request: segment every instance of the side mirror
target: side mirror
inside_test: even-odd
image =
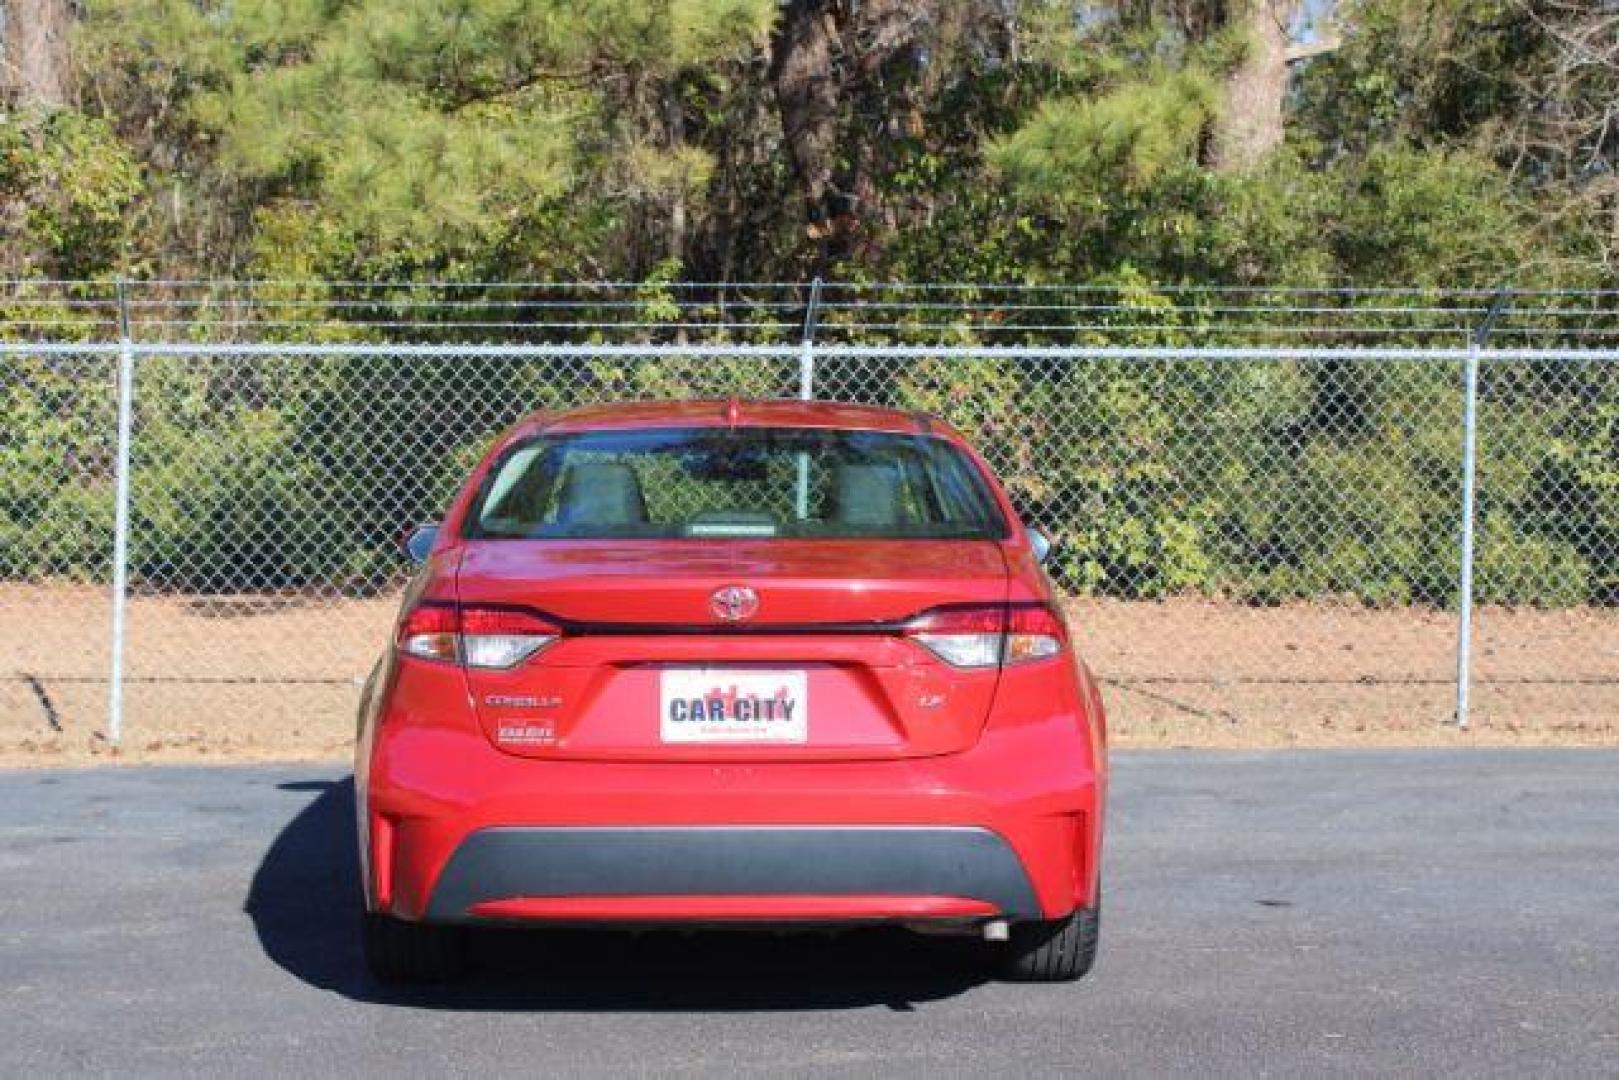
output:
[[[1043,565],[1047,560],[1054,546],[1054,541],[1044,530],[1035,526],[1028,526],[1025,530],[1026,536],[1038,563]]]
[[[425,562],[433,547],[439,531],[439,525],[435,523],[417,525],[406,534],[401,542],[402,551],[414,562],[419,564]]]

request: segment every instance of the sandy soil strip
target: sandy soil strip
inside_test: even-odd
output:
[[[1416,610],[1373,611],[1347,605],[1315,604],[1260,608],[1196,599],[1158,602],[1074,601],[1068,611],[1083,654],[1105,682],[1114,745],[1227,747],[1436,745],[1619,745],[1619,611],[1607,608],[1552,611],[1484,609],[1478,617],[1473,729],[1462,733],[1447,723],[1452,715],[1455,621],[1450,613]],[[105,742],[108,598],[102,587],[2,585],[0,589],[0,764],[62,764],[101,761],[242,761],[332,759],[348,755],[358,689],[389,632],[397,600],[324,597],[139,597],[130,603],[125,739],[116,750]]]

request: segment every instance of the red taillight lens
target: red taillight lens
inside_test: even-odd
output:
[[[1062,651],[1066,638],[1066,627],[1058,615],[1043,605],[1009,607],[1004,656],[1004,663],[1011,664],[1039,660],[1057,655]]]
[[[561,628],[536,614],[518,609],[475,606],[458,606],[439,602],[427,602],[412,610],[401,624],[398,639],[399,649],[408,655],[429,660],[463,663],[467,667],[491,669],[511,668],[533,655],[561,636]]]
[[[905,625],[902,632],[951,665],[962,668],[983,668],[1048,658],[1061,652],[1066,636],[1060,619],[1044,605],[985,605],[935,609],[921,614]]]
[[[435,602],[424,602],[411,610],[401,622],[397,637],[398,648],[405,654],[422,659],[451,662],[458,660],[458,636],[459,622],[457,610],[454,604]]]

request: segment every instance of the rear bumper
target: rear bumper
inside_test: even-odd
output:
[[[469,914],[445,921],[504,924],[647,926],[657,927],[670,925],[834,927],[855,923],[931,923],[970,924],[999,914],[989,902],[961,898],[907,894],[805,895],[765,893],[761,894],[724,894],[534,897],[489,901],[476,905]]]
[[[495,751],[479,731],[384,720],[363,743],[357,774],[367,906],[405,919],[434,921],[663,922],[772,920],[790,922],[1058,917],[1095,901],[1105,779],[1082,724],[1065,715],[988,729],[973,750],[945,756],[885,761],[667,764],[522,759]]]
[[[458,845],[434,887],[425,916],[433,920],[587,917],[581,913],[618,912],[623,919],[660,911],[696,918],[784,917],[783,907],[800,911],[803,917],[879,918],[885,916],[884,898],[916,897],[970,901],[965,910],[1033,919],[1042,913],[1022,864],[1003,840],[985,829],[941,827],[714,826],[708,827],[598,828],[497,827],[471,833]],[[761,913],[743,902],[715,903],[725,897],[757,900]],[[845,905],[817,904],[812,898],[845,897]]]

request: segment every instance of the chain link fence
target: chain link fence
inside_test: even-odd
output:
[[[1025,516],[1059,541],[1049,569],[1068,595],[1075,634],[1108,687],[1116,725],[1146,738],[1172,741],[1185,729],[1263,724],[1281,739],[1332,730],[1402,731],[1449,721],[1457,708],[1467,370],[1477,363],[1473,712],[1477,725],[1579,733],[1619,718],[1619,352],[1543,341],[1478,348],[1451,332],[1447,344],[1000,344],[621,342],[438,344],[409,343],[8,341],[0,353],[0,746],[26,747],[111,737],[109,702],[121,700],[122,734],[131,745],[270,753],[336,751],[347,741],[359,688],[387,637],[407,568],[397,541],[411,524],[432,519],[499,430],[533,409],[665,397],[813,397],[930,411],[961,429],[990,459]],[[128,421],[124,556],[119,551],[120,404]]]

